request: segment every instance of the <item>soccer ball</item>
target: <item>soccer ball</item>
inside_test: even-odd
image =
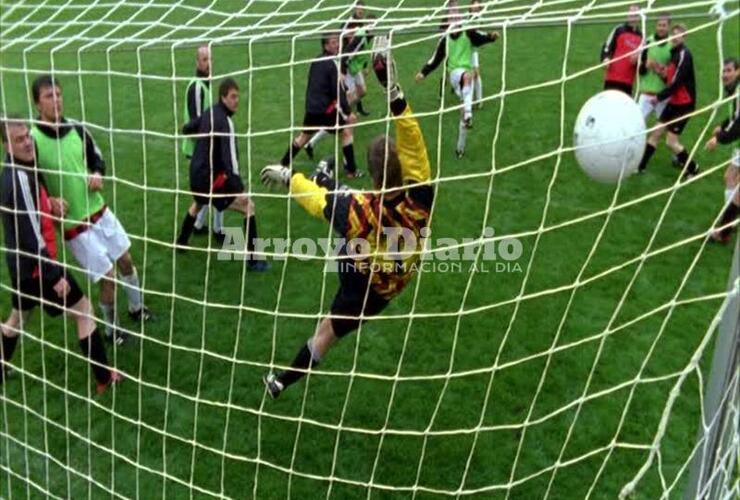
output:
[[[582,107],[575,122],[574,135],[575,155],[579,165],[589,177],[599,182],[610,183],[617,182],[621,177],[626,178],[636,172],[646,145],[645,123],[640,108],[634,100],[624,93],[616,90],[606,90],[592,97]]]

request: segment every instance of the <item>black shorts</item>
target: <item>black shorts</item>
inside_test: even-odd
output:
[[[240,176],[219,174],[211,185],[206,180],[192,179],[191,188],[194,194],[194,200],[200,205],[211,205],[219,211],[223,211],[232,204],[237,196],[222,196],[230,194],[236,195],[244,193],[244,187]],[[209,196],[212,194],[217,196]]]
[[[351,316],[353,318],[331,318],[332,325],[335,335],[340,338],[357,329],[361,323],[359,316],[374,316],[383,311],[389,302],[371,289],[367,290],[367,279],[364,275],[360,276],[356,273],[345,274],[340,273],[340,286],[333,300],[331,307],[331,315]]]
[[[695,108],[693,104],[685,105],[675,105],[668,103],[665,108],[659,119],[660,123],[666,124],[674,120],[678,120],[666,126],[667,130],[676,135],[680,135],[686,126],[690,118],[687,115],[694,111]]]
[[[304,133],[309,134],[313,134],[317,132],[319,128],[324,129],[328,132],[334,134],[338,130],[337,125],[341,127],[347,123],[342,114],[336,110],[330,113],[305,113],[303,121]]]
[[[73,276],[67,274],[65,277],[69,285],[70,289],[66,297],[61,299],[54,290],[55,283],[50,283],[39,278],[33,278],[21,281],[19,288],[14,291],[11,298],[12,307],[17,310],[22,311],[29,311],[40,305],[45,312],[50,316],[55,317],[63,313],[65,308],[73,307],[77,303],[85,296]]]
[[[605,81],[604,86],[604,90],[616,90],[621,91],[625,93],[630,96],[632,96],[633,90],[633,86],[629,84],[621,82],[611,81]]]

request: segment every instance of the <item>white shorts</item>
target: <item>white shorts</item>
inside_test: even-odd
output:
[[[363,73],[360,70],[357,74],[353,75],[347,73],[344,78],[346,89],[348,94],[355,92],[357,87],[361,87],[365,88],[365,82]]]
[[[459,68],[452,70],[449,74],[449,82],[458,98],[463,99],[462,91],[463,77],[465,73],[465,69]]]
[[[471,59],[471,65],[476,69],[480,67],[479,62],[479,55],[478,51],[473,51]]]
[[[85,231],[68,241],[69,247],[76,259],[92,281],[96,283],[114,267],[116,261],[132,246],[124,229],[115,215],[107,207],[100,219]]]
[[[646,121],[651,113],[655,113],[656,118],[660,118],[669,100],[661,101],[657,101],[655,95],[649,94],[641,93],[638,100],[638,104],[642,112],[643,117]]]

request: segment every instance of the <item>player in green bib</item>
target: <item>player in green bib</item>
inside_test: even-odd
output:
[[[198,48],[196,55],[196,76],[190,80],[186,89],[186,98],[183,115],[183,123],[187,124],[199,117],[206,110],[213,106],[210,84],[211,67],[210,60],[210,49],[206,44]],[[225,237],[223,233],[223,212],[213,207],[213,241],[219,245],[223,244]],[[205,204],[198,213],[196,219],[193,234],[200,235],[208,234],[208,229],[206,225],[209,206]],[[182,150],[189,164],[195,147],[195,138],[184,138],[182,144]]]
[[[668,41],[670,26],[670,15],[664,14],[659,17],[656,23],[655,33],[645,41],[646,49],[642,51],[639,70],[640,77],[639,86],[641,92],[638,100],[643,116],[646,120],[651,113],[655,113],[656,118],[660,117],[667,103],[658,101],[656,97],[666,86],[665,79],[666,69],[671,59],[671,45]]]
[[[102,154],[90,134],[82,124],[64,118],[62,89],[57,80],[48,75],[42,75],[35,80],[32,87],[33,98],[39,113],[38,119],[31,132],[36,146],[38,167],[44,172],[48,191],[51,196],[63,198],[67,204],[67,210],[62,222],[63,235],[76,259],[94,283],[100,283],[99,303],[106,323],[106,334],[109,339],[121,345],[127,336],[119,327],[114,305],[115,301],[115,266],[119,268],[121,281],[127,297],[129,314],[134,321],[146,321],[152,316],[143,304],[138,276],[129,252],[130,241],[125,231],[111,210],[107,208],[102,194],[105,165]]]
[[[472,126],[473,89],[474,77],[473,58],[474,48],[497,40],[500,35],[496,32],[485,33],[472,29],[464,29],[461,25],[461,17],[456,14],[449,27],[440,39],[433,56],[416,75],[416,80],[421,82],[445,60],[448,73],[448,80],[457,96],[463,103],[461,114],[456,152],[457,157],[461,159],[464,154],[467,132]]]

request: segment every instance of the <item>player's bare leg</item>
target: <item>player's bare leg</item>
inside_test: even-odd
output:
[[[732,223],[736,220],[740,211],[740,166],[732,163],[727,168],[724,178],[725,186],[724,197],[725,207],[722,214],[710,236],[713,241],[724,243],[730,242],[733,229]]]

